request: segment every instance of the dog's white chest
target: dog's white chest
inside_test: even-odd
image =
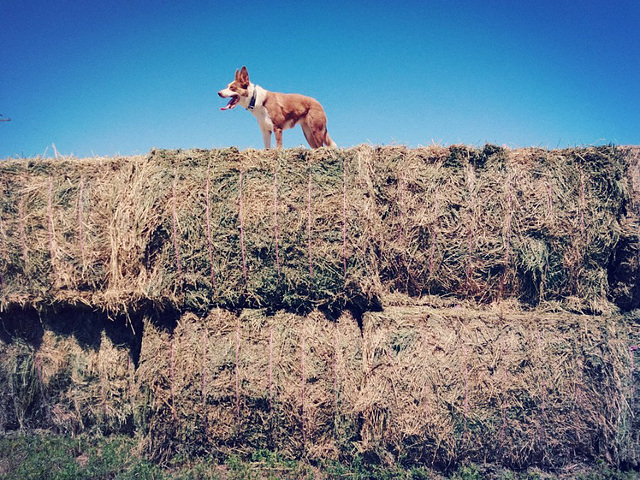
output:
[[[242,99],[241,104],[251,112],[256,118],[260,126],[261,130],[272,132],[273,130],[273,122],[267,110],[264,106],[267,94],[267,92],[259,86],[255,85],[251,93],[255,95],[255,103],[250,100],[251,97]],[[249,108],[252,102],[254,104],[253,108]]]
[[[260,125],[261,129],[271,131],[273,131],[273,123],[270,117],[266,108],[262,105],[256,105],[253,110],[249,111],[255,116],[258,121]]]

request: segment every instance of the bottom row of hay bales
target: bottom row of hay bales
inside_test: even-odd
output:
[[[216,308],[204,317],[184,313],[174,325],[148,316],[134,328],[140,354],[131,354],[135,348],[103,330],[98,343],[87,346],[74,331],[55,332],[46,328],[38,342],[6,341],[1,345],[2,429],[43,427],[62,432],[127,432],[139,436],[141,449],[158,461],[176,454],[218,456],[245,454],[260,448],[275,449],[291,457],[350,459],[359,454],[369,461],[408,462],[444,467],[468,460],[497,462],[511,466],[540,465],[554,468],[580,459],[602,458],[613,464],[638,465],[640,456],[639,402],[634,396],[634,375],[629,322],[615,316],[589,316],[561,312],[527,311],[497,307],[480,310],[457,305],[441,308],[424,305],[399,305],[356,318],[347,312],[333,319],[316,310],[307,316],[251,310],[234,313]]]

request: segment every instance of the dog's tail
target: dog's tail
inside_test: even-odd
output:
[[[325,136],[324,143],[327,147],[334,148],[338,148],[337,144],[331,139],[329,135],[327,130],[325,128]]]

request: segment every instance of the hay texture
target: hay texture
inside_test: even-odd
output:
[[[259,449],[274,449],[289,457],[352,459],[359,455],[372,462],[418,464],[447,468],[466,461],[498,462],[511,467],[537,465],[555,469],[579,460],[600,458],[614,465],[637,465],[640,458],[638,379],[629,345],[637,342],[638,323],[619,317],[521,310],[510,304],[483,310],[463,305],[423,305],[406,303],[363,315],[362,326],[347,312],[333,321],[316,310],[303,317],[283,311],[274,315],[262,309],[234,313],[218,308],[201,317],[186,312],[171,328],[146,316],[142,321],[140,358],[134,360],[122,334],[96,327],[92,345],[77,327],[74,334],[53,331],[69,318],[49,316],[37,347],[16,339],[1,344],[2,429],[47,428],[60,432],[127,432],[138,436],[141,450],[157,460],[169,460],[173,455],[226,457],[231,454],[249,455]]]
[[[362,146],[346,150],[226,150],[153,151],[147,156],[102,159],[12,160],[0,164],[0,428],[6,430],[42,428],[69,434],[124,432],[138,437],[140,450],[158,461],[195,456],[249,455],[257,449],[273,449],[288,457],[428,465],[444,469],[469,461],[558,468],[578,461],[600,459],[614,465],[640,466],[639,333],[639,277],[640,150],[636,147],[510,150],[488,145],[478,150],[463,146],[418,148]]]
[[[64,301],[118,312],[142,302],[204,312],[214,306],[286,309],[301,312],[323,305],[336,310],[353,303],[367,310],[392,291],[417,296],[428,294],[473,298],[481,302],[512,298],[535,304],[544,301],[557,301],[600,312],[611,299],[627,309],[638,306],[638,246],[637,187],[631,178],[637,173],[637,149],[604,147],[549,151],[540,149],[509,150],[487,145],[482,150],[462,146],[418,148],[361,146],[347,150],[238,151],[234,149],[206,151],[154,151],[146,157],[7,161],[0,164],[0,259],[1,305],[45,305]]]

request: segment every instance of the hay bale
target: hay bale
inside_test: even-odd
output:
[[[178,448],[190,453],[225,455],[232,453],[250,454],[254,449],[275,448],[289,456],[311,455],[315,458],[336,458],[356,433],[354,418],[336,412],[337,405],[353,403],[358,387],[359,365],[351,361],[357,350],[359,333],[356,322],[344,315],[335,323],[329,323],[318,311],[305,318],[285,313],[267,315],[262,311],[243,311],[239,316],[217,308],[203,318],[188,314],[181,318],[172,335],[147,323],[137,378],[145,402],[146,450],[156,458],[164,458]]]
[[[73,434],[84,432],[107,434],[115,432],[130,432],[133,426],[133,380],[134,368],[129,359],[129,350],[116,345],[103,331],[97,349],[82,344],[75,336],[61,335],[46,329],[36,348],[31,344],[19,340],[1,345],[2,357],[3,387],[11,398],[6,398],[3,403],[8,416],[3,419],[2,430],[44,428],[58,433]]]
[[[449,309],[417,307],[392,307],[384,312],[365,316],[364,370],[367,374],[359,408],[363,415],[363,447],[418,462],[444,466],[458,462],[460,458],[493,459],[517,468],[533,464],[559,466],[575,457],[601,455],[611,461],[620,461],[632,436],[627,424],[631,417],[621,421],[620,413],[627,410],[626,399],[630,392],[627,380],[628,358],[625,340],[615,331],[626,327],[613,319],[534,312],[481,311],[459,307]]]

